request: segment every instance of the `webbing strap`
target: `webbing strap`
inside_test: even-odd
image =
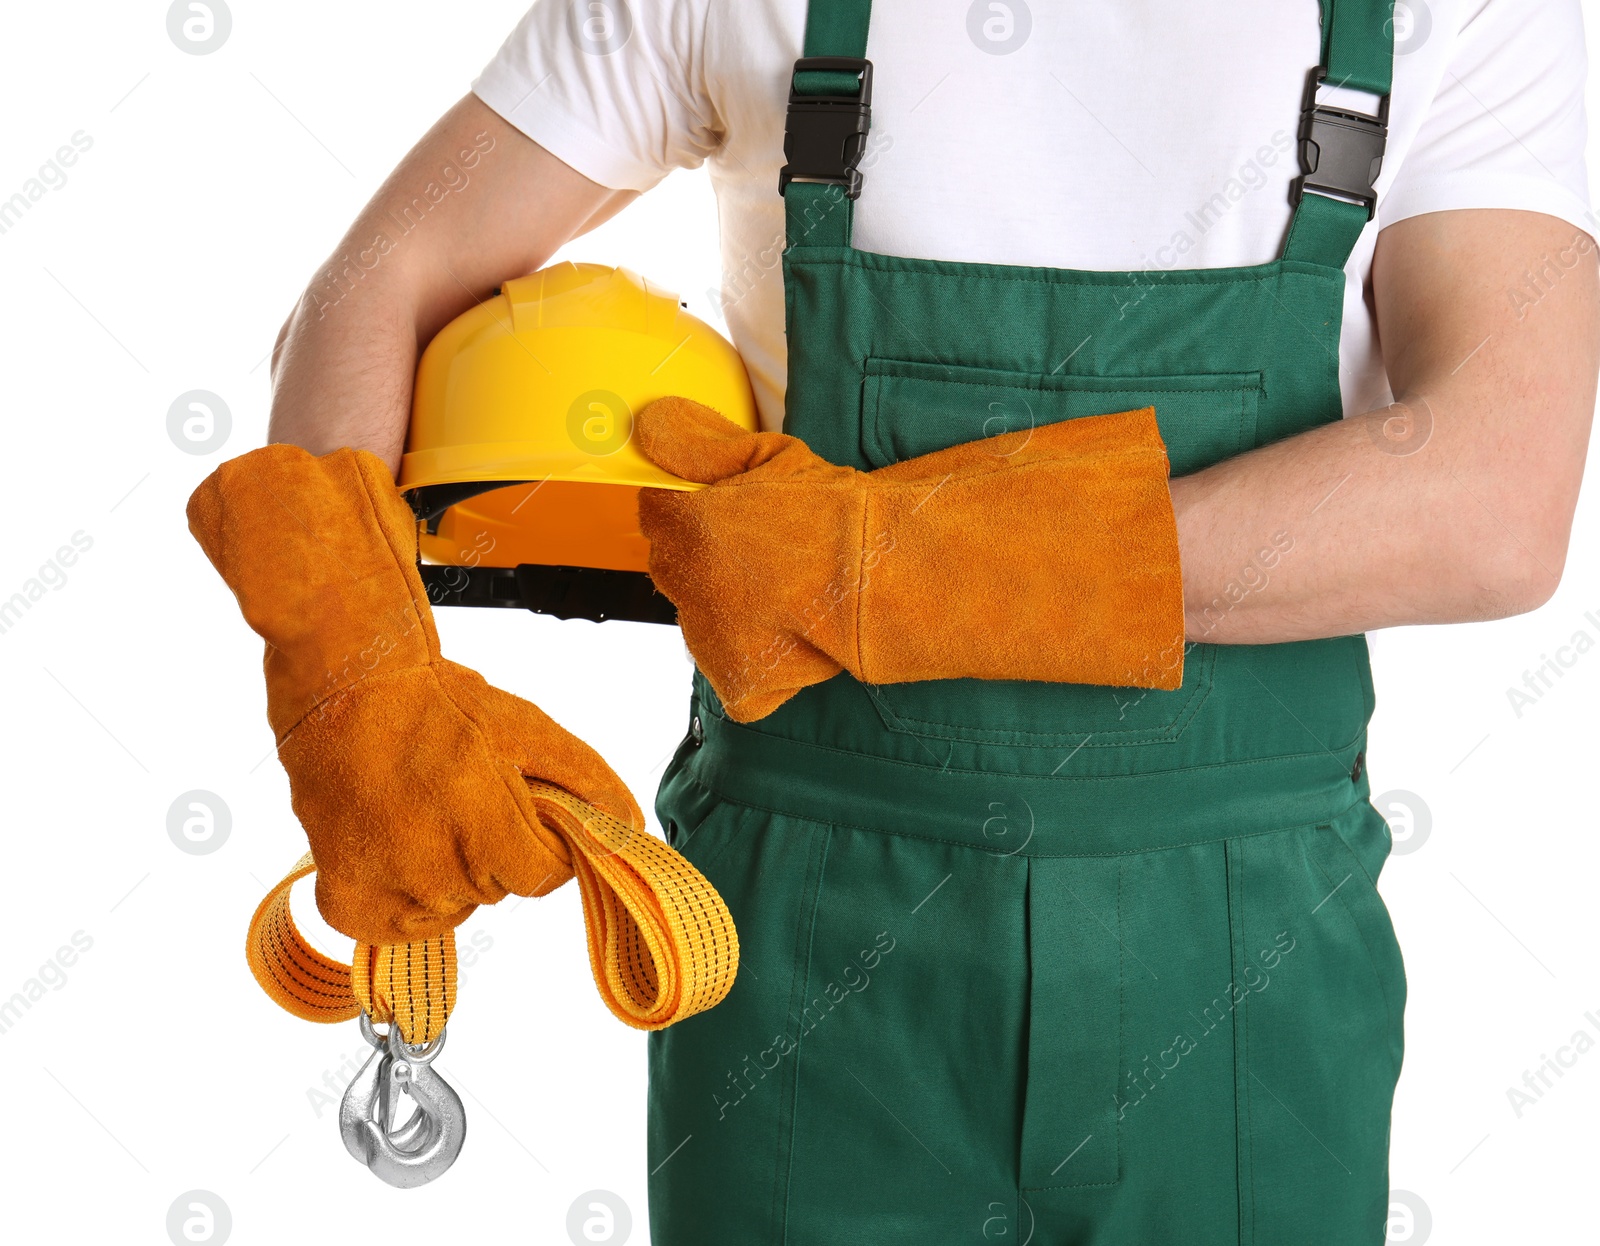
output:
[[[567,843],[581,891],[592,973],[607,1007],[623,1022],[637,1029],[656,1030],[714,1006],[725,997],[737,974],[739,951],[733,920],[715,889],[681,854],[647,832],[638,831],[549,784],[528,782],[542,822],[560,833]],[[293,921],[289,898],[292,885],[316,870],[308,853],[258,906],[247,933],[247,957],[252,973],[269,997],[298,1018],[320,1022],[346,1021],[365,1011],[376,1024],[396,1023],[408,1044],[428,1043],[442,1031],[455,1001],[456,961],[454,932],[400,946],[356,945],[354,965],[339,963],[313,949]]]
[[[542,822],[557,829],[567,839],[582,897],[592,970],[603,999],[618,1019],[638,1029],[657,1030],[717,1005],[730,990],[738,970],[739,948],[734,922],[718,892],[688,860],[660,839],[597,810],[553,785],[529,782]]]
[[[363,1011],[379,1024],[398,1023],[405,1040],[416,1043],[429,1042],[443,1029],[455,999],[456,953],[453,932],[403,945],[356,944],[352,965],[335,961],[312,948],[294,922],[290,906],[292,884],[315,872],[314,861],[308,852],[263,900],[251,920],[245,949],[251,971],[268,996],[290,1013],[305,1020],[332,1023],[352,1019]]]
[[[1295,208],[1284,247],[1283,259],[1310,262],[1336,269],[1343,269],[1369,219],[1368,209],[1363,205],[1338,200],[1308,190]]]
[[[1393,0],[1322,0],[1321,62],[1327,84],[1388,96],[1393,80]],[[1306,261],[1342,270],[1371,216],[1367,207],[1307,191],[1296,206],[1282,257],[1287,260]]]
[[[1323,17],[1322,24],[1321,63],[1330,84],[1386,95],[1391,91],[1393,64],[1393,0],[1321,0]]]
[[[871,0],[811,0],[808,7],[803,49],[803,56],[808,58],[828,56],[865,57],[870,20]],[[803,94],[818,94],[841,89],[836,81],[831,87],[826,83],[799,86]],[[845,79],[842,93],[853,91],[852,80]],[[820,79],[827,75],[815,75]]]
[[[853,216],[853,203],[840,187],[823,183],[791,182],[784,192],[788,246],[849,246]],[[861,58],[865,56],[872,0],[812,0],[808,7],[802,56],[806,58],[832,56]],[[793,76],[794,90],[803,95],[852,95],[858,90],[855,76],[838,72],[805,72]]]
[[[789,247],[841,247],[850,245],[853,216],[853,202],[841,186],[825,183],[792,181],[784,192],[787,243]]]

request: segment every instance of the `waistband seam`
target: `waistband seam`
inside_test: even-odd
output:
[[[1050,859],[1096,858],[1105,859],[1135,856],[1298,831],[1326,828],[1368,799],[1358,791],[1347,804],[1324,818],[1215,837],[1203,837],[1166,844],[1100,852],[1044,852],[1026,853],[1020,848],[1008,852],[953,838],[851,822],[830,820],[816,815],[759,803],[729,794],[722,788],[696,774],[686,773],[682,777],[723,803],[766,814],[788,818],[826,829],[846,829],[956,847],[1002,857],[1022,855]]]
[[[932,776],[945,775],[1067,784],[1076,783],[1098,784],[1123,781],[1148,781],[1166,776],[1281,763],[1325,756],[1344,765],[1339,754],[1361,746],[1368,731],[1365,726],[1350,740],[1338,746],[1266,757],[1208,762],[1190,766],[1181,765],[1159,770],[1103,775],[1064,775],[1003,772],[942,766],[936,767],[877,754],[863,753],[815,742],[767,734],[711,712],[707,714],[736,739],[740,733],[750,739],[769,740],[790,747],[811,750],[837,757],[894,766]],[[999,748],[1036,747],[1025,745],[986,745]],[[709,738],[702,747],[712,747]]]

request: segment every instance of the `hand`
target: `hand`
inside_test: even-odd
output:
[[[563,839],[541,823],[523,778],[545,779],[637,828],[644,818],[628,788],[595,752],[533,707],[441,656],[429,604],[416,569],[416,522],[380,459],[348,448],[319,458],[295,447],[275,444],[225,463],[194,492],[188,510],[191,531],[237,597],[247,623],[265,639],[268,713],[290,781],[293,806],[307,833],[318,868],[317,897],[324,918],[337,930],[368,943],[409,942],[458,925],[479,903],[493,903],[509,892],[540,896],[572,877]]]

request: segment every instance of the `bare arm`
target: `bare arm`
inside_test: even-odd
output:
[[[1189,639],[1221,643],[1267,643],[1345,634],[1390,626],[1497,618],[1533,609],[1555,592],[1563,567],[1584,464],[1600,366],[1600,293],[1594,240],[1556,218],[1525,211],[1471,210],[1423,215],[1389,226],[1379,235],[1372,278],[1379,329],[1396,406],[1290,438],[1171,483],[1179,527]]]
[[[564,243],[599,224],[637,196],[592,183],[519,132],[470,94],[448,111],[386,180],[312,282],[280,332],[273,359],[273,399],[269,441],[295,443],[319,454],[344,446],[372,450],[397,471],[409,415],[412,382],[419,350],[447,321],[485,297],[504,279],[536,270]]]

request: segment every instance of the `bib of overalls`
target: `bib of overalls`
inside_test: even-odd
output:
[[[727,1004],[652,1039],[652,1216],[659,1244],[1031,1240],[1049,1246],[1382,1241],[1386,1202],[1387,1118],[1400,1060],[1404,973],[1375,881],[1388,847],[1383,823],[1368,803],[1363,758],[1373,693],[1363,636],[1271,645],[1189,644],[1177,691],[966,679],[870,686],[842,673],[749,725],[728,721],[707,681],[696,674],[690,733],[668,767],[656,806],[671,839],[719,888],[740,927],[744,971]],[[899,258],[851,246],[852,197],[838,183],[788,181],[784,272],[789,361],[785,428],[830,461],[867,470],[1001,432],[1151,405],[1177,477],[1340,418],[1339,343],[1347,262],[1370,206],[1308,191],[1300,196],[1280,258],[1259,266],[1183,271],[1101,272]],[[1323,67],[1327,80],[1388,96],[1393,57],[1389,5],[1378,0],[1323,0]],[[865,57],[869,0],[811,0],[805,56]],[[1295,515],[1259,537],[1263,569],[1294,557]],[[799,93],[849,93],[855,77],[818,71],[795,76]]]

